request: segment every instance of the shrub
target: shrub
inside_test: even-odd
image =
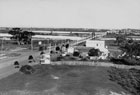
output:
[[[41,55],[46,53],[42,51],[40,54]]]
[[[81,54],[77,51],[75,51],[73,54],[73,56],[77,57]]]
[[[28,58],[28,60],[30,60],[34,59],[32,55],[31,54]]]
[[[67,44],[65,46],[67,50],[69,48],[69,44]]]
[[[14,65],[19,65],[19,63],[20,62],[16,61],[15,60]]]
[[[53,52],[51,49],[50,54],[54,54],[54,50]]]
[[[56,48],[56,51],[60,51],[60,47],[58,45]]]
[[[32,66],[28,65],[25,65],[21,67],[19,71],[25,74],[32,74],[35,70]]]
[[[125,89],[131,93],[133,93],[133,95],[140,95],[140,70],[132,69],[128,70],[120,69],[112,67],[111,70],[108,71],[109,73],[110,80],[114,81],[118,83],[120,85]]]
[[[97,49],[93,48],[89,50],[88,55],[91,56],[99,56],[99,51],[100,53],[99,49]]]
[[[121,59],[114,58],[110,58],[110,61],[116,64],[120,64],[129,65],[140,65],[140,61],[133,58],[119,58]]]
[[[39,48],[39,51],[43,51],[44,49],[43,45],[42,47],[41,45]]]
[[[14,63],[15,68],[19,68],[19,63],[20,62],[16,61]]]

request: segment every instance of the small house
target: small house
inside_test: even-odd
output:
[[[97,49],[99,49],[102,53],[100,57],[99,55],[99,59],[106,59],[108,57],[109,53],[109,52],[106,45],[105,46],[105,41],[103,40],[87,40],[86,43],[86,47],[91,47]]]

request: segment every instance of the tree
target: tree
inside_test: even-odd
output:
[[[34,34],[36,33],[25,31],[23,31],[22,34],[23,42],[26,44],[31,44],[31,42],[32,36],[36,35]]]
[[[20,62],[16,61],[14,63],[15,68],[19,68],[19,63]]]
[[[69,48],[69,44],[67,44],[65,46],[67,50]]]
[[[91,56],[99,56],[100,50],[98,49],[93,48],[89,50],[88,55]]]
[[[125,44],[126,38],[124,35],[119,35],[116,37],[116,41],[117,45],[121,45]]]
[[[30,44],[31,42],[32,36],[35,35],[33,32],[23,31],[22,29],[18,28],[12,28],[8,33],[12,35],[11,39],[16,40],[19,45],[23,44],[21,43],[26,44]]]
[[[135,57],[140,56],[140,43],[139,42],[127,41],[127,43],[123,46],[120,47],[121,50],[127,54],[125,55],[131,58]]]
[[[56,51],[60,51],[60,47],[58,45],[56,48]]]
[[[22,38],[21,36],[22,32],[21,34],[22,30],[19,28],[11,28],[13,29],[8,32],[8,33],[12,35],[11,39],[12,39],[16,40],[19,45],[21,44]]]
[[[78,57],[80,54],[78,51],[74,51],[73,56]]]

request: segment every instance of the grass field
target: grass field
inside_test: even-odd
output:
[[[110,91],[116,92],[118,93],[125,92],[119,85],[109,80],[109,78],[107,70],[111,68],[98,67],[78,66],[68,66],[64,65],[58,66],[38,65],[37,65],[34,67],[36,71],[31,75],[26,75],[20,72],[16,73],[15,74],[1,80],[0,81],[0,92],[4,95],[109,95]],[[57,78],[57,79],[55,78],[56,76]]]

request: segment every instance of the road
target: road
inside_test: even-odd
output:
[[[19,52],[18,53],[22,54],[20,56],[11,58],[7,58],[2,60],[0,60],[0,79],[1,79],[15,73],[19,70],[17,69],[15,69],[13,64],[14,64],[15,61],[17,61],[21,64],[20,65],[28,64],[28,59],[29,55],[33,55],[34,59],[35,58],[37,64],[38,62],[38,60],[37,59],[40,53],[39,51],[31,51],[30,50],[26,51],[22,52],[23,51]]]

